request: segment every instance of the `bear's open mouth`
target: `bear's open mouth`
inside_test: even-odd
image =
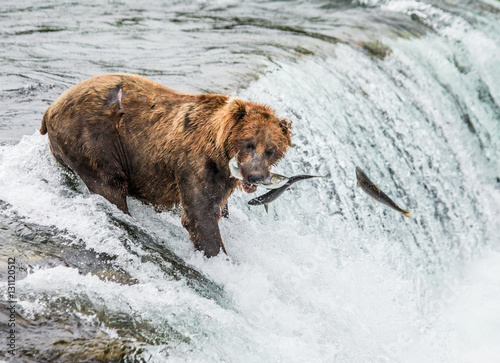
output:
[[[242,181],[242,187],[244,191],[248,193],[252,193],[256,191],[257,189],[257,185],[255,184],[250,183],[246,181]]]

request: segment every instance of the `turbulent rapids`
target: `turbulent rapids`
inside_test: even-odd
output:
[[[329,2],[242,2],[228,0],[169,4],[145,3],[82,5],[67,3],[21,5],[9,0],[0,10],[2,33],[0,89],[0,177],[1,331],[3,343],[0,359],[19,361],[59,361],[236,362],[494,362],[499,355],[500,287],[500,74],[500,3],[496,1],[461,2],[381,1]],[[79,178],[60,167],[51,155],[46,138],[37,132],[45,108],[66,88],[92,76],[111,72],[139,73],[165,85],[188,92],[226,93],[272,106],[279,115],[293,121],[293,148],[272,171],[284,175],[311,174],[325,176],[298,183],[268,206],[270,212],[247,205],[252,196],[236,191],[229,200],[229,217],[219,223],[228,254],[208,259],[195,250],[180,222],[181,210],[158,211],[129,197],[129,216],[101,197],[90,193]],[[413,220],[375,203],[356,189],[356,165],[362,168],[393,199],[412,212]],[[15,277],[15,290],[9,290],[9,270]],[[10,334],[9,318],[16,332]],[[15,340],[9,352],[8,339]]]

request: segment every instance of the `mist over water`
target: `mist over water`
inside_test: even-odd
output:
[[[1,9],[2,38],[0,88],[0,208],[1,293],[6,296],[6,259],[17,257],[17,347],[15,358],[2,352],[4,359],[45,360],[79,360],[276,362],[494,362],[500,355],[499,281],[500,269],[500,6],[498,2],[359,1],[355,2],[199,2],[187,3],[120,3],[78,5],[69,3],[23,6],[7,2]],[[285,175],[312,174],[326,177],[297,183],[266,210],[246,204],[253,196],[236,191],[229,201],[230,218],[219,223],[228,255],[206,260],[192,245],[176,211],[160,212],[129,198],[130,217],[99,196],[90,194],[81,180],[60,168],[50,154],[46,137],[37,132],[45,108],[67,87],[94,75],[108,72],[135,72],[185,92],[222,92],[265,103],[293,122],[293,148],[273,171]],[[355,167],[360,166],[400,207],[410,209],[411,220],[380,204],[375,204],[356,186]],[[2,334],[6,334],[5,316],[2,310]]]

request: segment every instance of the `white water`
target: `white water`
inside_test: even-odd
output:
[[[425,19],[440,19],[435,33],[420,39],[382,39],[393,51],[385,60],[375,60],[360,50],[344,45],[331,46],[334,56],[323,58],[311,56],[296,61],[271,64],[267,72],[241,93],[242,97],[272,105],[279,113],[293,121],[295,147],[275,170],[284,175],[307,173],[327,176],[323,179],[299,183],[270,206],[270,213],[246,204],[250,196],[237,192],[230,198],[230,219],[221,221],[221,230],[229,257],[222,256],[208,260],[195,252],[177,213],[160,213],[129,199],[132,217],[123,216],[117,209],[79,185],[80,193],[68,192],[61,171],[51,157],[46,138],[35,133],[14,146],[0,147],[0,199],[9,204],[6,213],[16,213],[28,222],[55,227],[66,237],[91,249],[117,257],[116,263],[139,281],[133,285],[123,285],[63,266],[37,269],[17,284],[27,313],[39,314],[50,309],[46,301],[65,297],[73,301],[85,300],[114,312],[125,312],[146,323],[164,340],[148,346],[142,356],[150,361],[305,362],[422,362],[496,362],[500,354],[499,232],[500,190],[496,177],[500,177],[500,114],[491,100],[500,105],[500,26],[484,19],[475,28],[457,15],[440,16],[438,9],[416,2],[388,2],[383,5],[392,11],[417,12]],[[122,230],[110,222],[109,213],[143,229],[226,290],[227,301],[222,305],[193,292],[184,282],[167,279],[158,265],[140,259],[148,252],[139,245],[127,246]],[[390,209],[371,203],[369,197],[355,188],[355,165],[362,167],[400,206],[410,209],[415,219],[406,219]],[[109,335],[118,334],[93,316],[89,316]],[[183,337],[169,336],[167,324]],[[463,119],[467,113],[475,134]]]

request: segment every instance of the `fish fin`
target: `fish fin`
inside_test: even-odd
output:
[[[380,188],[376,185],[374,185],[377,190],[380,191]]]
[[[360,187],[360,183],[358,181],[356,184],[357,189],[358,188]]]
[[[403,211],[402,215],[408,218],[413,218],[410,214],[410,212],[411,211],[402,209],[402,213]]]
[[[376,200],[373,198],[371,198],[372,203],[375,204],[376,204]]]
[[[264,205],[266,212],[267,214],[268,212],[268,208],[269,204],[264,204]]]

